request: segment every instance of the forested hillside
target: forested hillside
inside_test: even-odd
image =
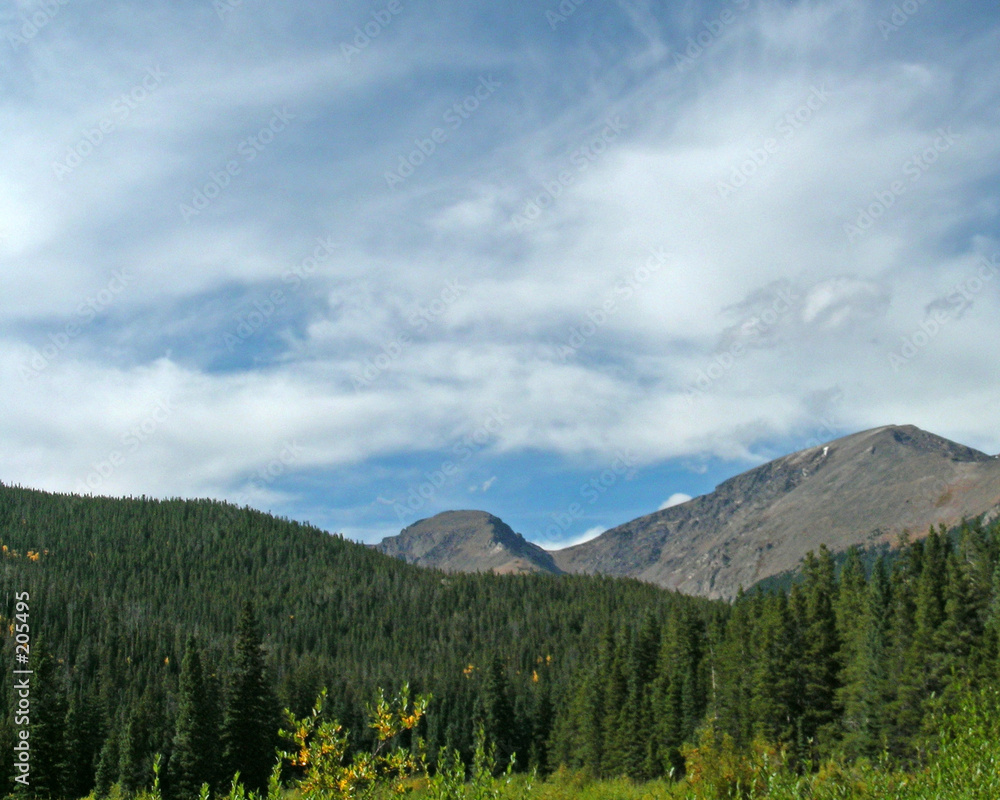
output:
[[[13,666],[14,593],[29,592],[37,709],[33,770],[44,788],[48,769],[52,796],[78,796],[119,783],[133,791],[152,782],[154,757],[161,753],[165,775],[177,775],[190,731],[195,685],[203,750],[220,753],[212,779],[222,784],[234,748],[233,720],[242,706],[264,696],[305,715],[322,686],[328,686],[330,711],[352,731],[354,748],[370,747],[363,709],[378,687],[395,688],[404,683],[434,696],[419,732],[427,741],[431,764],[441,747],[456,747],[468,758],[477,724],[482,723],[502,763],[516,750],[520,766],[583,768],[596,777],[626,775],[640,780],[684,772],[688,746],[710,733],[743,752],[756,742],[784,746],[795,769],[807,772],[829,756],[877,758],[886,753],[899,764],[911,763],[935,746],[927,714],[948,709],[961,688],[997,681],[1000,616],[1000,526],[965,525],[953,540],[940,530],[906,548],[888,567],[879,559],[870,570],[852,553],[839,571],[825,549],[805,560],[802,581],[787,592],[742,594],[733,604],[690,598],[631,580],[579,576],[450,574],[421,569],[304,525],[209,501],[78,498],[0,486],[4,652],[7,670]],[[4,758],[9,760],[13,699],[10,673],[2,685]],[[263,639],[262,687],[253,686],[256,634]],[[11,790],[12,762],[2,765],[3,791]],[[243,612],[247,600],[256,614],[260,633]],[[193,680],[195,652],[202,680]]]
[[[217,694],[224,700],[241,604],[253,602],[263,631],[268,669],[280,702],[301,714],[309,709],[322,685],[330,688],[330,710],[364,738],[363,707],[378,687],[395,688],[404,682],[435,695],[424,731],[432,755],[444,744],[471,751],[475,719],[491,706],[494,734],[543,763],[555,701],[606,629],[619,630],[640,612],[662,624],[680,608],[701,618],[726,609],[637,582],[605,578],[447,574],[417,568],[317,529],[211,501],[80,498],[0,486],[0,532],[4,629],[14,618],[14,592],[30,592],[32,639],[59,658],[59,680],[65,682],[79,730],[66,732],[77,750],[68,758],[85,766],[81,789],[101,771],[101,748],[130,731],[130,754],[104,766],[105,780],[132,779],[138,772],[150,779],[153,754],[170,752],[177,717],[179,675],[187,637],[195,636],[208,674],[218,676]],[[0,691],[5,711],[11,708],[8,679]],[[7,637],[5,666],[12,664],[12,637]],[[9,789],[9,764],[1,771]]]

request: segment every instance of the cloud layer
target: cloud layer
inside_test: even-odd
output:
[[[565,543],[791,448],[882,423],[911,423],[993,453],[1000,451],[994,416],[1000,401],[995,349],[1000,326],[999,26],[988,4],[728,1],[664,7],[631,0],[561,12],[557,4],[511,9],[478,4],[272,5],[244,3],[56,4],[19,3],[4,16],[0,225],[0,364],[5,390],[0,481],[65,491],[223,497],[273,509],[369,540],[443,508],[485,504],[520,529]],[[639,478],[617,483],[566,528],[552,523],[592,479],[624,459]]]

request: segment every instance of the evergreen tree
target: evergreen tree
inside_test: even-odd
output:
[[[105,739],[100,752],[95,778],[95,791],[98,797],[104,798],[108,796],[113,785],[118,782],[120,759],[119,734],[117,726],[112,726]]]
[[[169,771],[171,795],[179,800],[196,797],[202,784],[213,784],[215,776],[215,752],[218,741],[219,731],[211,726],[216,722],[211,710],[203,672],[200,651],[192,636],[187,643],[181,669],[177,718]]]
[[[628,644],[624,659],[626,690],[625,698],[618,715],[615,747],[620,759],[620,770],[625,774],[636,779],[645,780],[661,770],[658,764],[654,766],[657,757],[652,727],[651,688],[655,672],[659,641],[659,634],[652,616],[647,615],[637,632]]]
[[[511,691],[504,664],[499,655],[495,654],[489,661],[483,679],[480,716],[487,742],[492,743],[496,748],[497,763],[501,767],[505,766],[514,751],[514,710],[511,698]]]
[[[654,682],[650,704],[654,721],[652,726],[658,745],[657,751],[658,771],[681,774],[685,765],[679,749],[684,743],[690,741],[704,714],[706,697],[701,678],[701,637],[703,633],[695,618],[679,610],[667,619],[658,661],[659,676]]]
[[[750,703],[753,690],[754,643],[757,637],[754,622],[759,617],[760,595],[748,596],[740,589],[726,624],[723,637],[719,645],[718,691],[714,710],[718,729],[731,737],[739,746],[748,746],[753,736],[753,714]]]
[[[549,773],[549,741],[553,731],[555,712],[551,694],[552,690],[547,674],[542,673],[537,682],[531,728],[531,736],[528,755],[528,763],[530,767],[537,769],[539,773],[543,775]]]
[[[65,723],[66,751],[65,755],[67,763],[64,792],[68,796],[73,798],[84,797],[94,789],[98,762],[102,741],[100,719],[96,705],[85,696],[74,695],[70,701]]]
[[[603,733],[602,746],[602,758],[600,766],[600,775],[615,777],[625,774],[624,754],[622,750],[622,726],[628,722],[622,720],[621,713],[626,701],[627,693],[626,671],[624,646],[621,642],[615,641],[611,652],[610,667],[605,675],[604,704],[601,728]]]
[[[933,529],[925,540],[914,544],[909,555],[908,580],[904,581],[902,594],[912,609],[912,621],[910,631],[900,630],[905,619],[901,616],[894,633],[900,644],[908,640],[896,680],[894,748],[897,755],[910,756],[920,748],[919,740],[928,700],[942,690],[942,664],[938,648],[937,632],[944,620],[945,593],[949,549],[947,541]]]
[[[758,633],[759,649],[756,657],[751,696],[751,710],[754,720],[755,733],[769,742],[795,744],[798,740],[798,723],[802,693],[798,682],[800,650],[796,627],[791,615],[789,600],[783,593],[768,598],[763,604]]]
[[[235,650],[235,662],[228,689],[224,725],[224,741],[228,778],[239,772],[242,784],[250,791],[263,792],[276,758],[277,704],[265,664],[262,637],[252,604],[248,601],[244,606],[238,622]]]
[[[863,565],[857,548],[851,547],[841,572],[837,590],[836,609],[836,619],[840,648],[838,659],[840,667],[839,686],[836,695],[836,707],[840,715],[842,747],[845,751],[856,753],[863,723],[862,697],[864,692],[864,660],[865,640],[869,623],[867,615],[867,599],[868,589]]]
[[[581,665],[576,674],[576,687],[571,707],[572,721],[561,728],[565,733],[558,748],[562,762],[587,769],[595,777],[601,775],[605,756],[606,715],[608,680],[616,654],[616,646],[612,627],[607,624],[594,663]]]
[[[862,653],[862,674],[863,686],[859,701],[860,709],[858,755],[874,758],[882,753],[886,746],[887,726],[886,710],[890,695],[887,657],[889,642],[889,610],[892,605],[891,588],[884,564],[884,560],[880,558],[874,566],[870,580],[864,619],[865,634]]]
[[[224,721],[223,717],[224,693],[219,674],[212,668],[214,661],[207,657],[202,664],[205,699],[204,720],[207,730],[213,733],[212,752],[217,755],[210,761],[207,780],[214,793],[226,790],[227,766],[224,755],[223,725]],[[221,753],[223,757],[217,757]]]
[[[15,730],[12,719],[4,716],[0,721],[0,795],[5,797],[13,792],[18,785],[13,780],[15,772],[14,762]]]
[[[140,705],[130,716],[123,730],[119,744],[118,783],[125,792],[136,793],[146,788],[152,781],[152,758],[147,747],[148,732],[146,726],[146,718],[145,709]]]
[[[836,718],[834,703],[839,684],[838,677],[839,669],[838,656],[840,649],[834,603],[836,590],[834,562],[826,546],[821,546],[819,557],[808,552],[803,565],[803,595],[805,603],[805,615],[801,622],[804,649],[801,663],[803,682],[801,736],[805,744],[810,744],[814,760],[823,750],[823,744],[834,737],[833,725]]]
[[[629,664],[627,711],[628,724],[634,733],[632,739],[623,743],[627,773],[637,778],[648,779],[659,776],[664,771],[658,742],[654,732],[655,722],[652,700],[660,642],[660,627],[652,614],[647,613],[639,627],[630,655]]]
[[[944,596],[943,619],[936,632],[936,649],[940,652],[939,667],[939,681],[943,684],[950,681],[952,675],[958,671],[966,671],[972,664],[972,654],[976,643],[982,641],[984,630],[985,606],[988,596],[978,594],[974,585],[976,578],[966,563],[960,563],[956,553],[947,560]]]
[[[981,657],[982,661],[981,674],[985,680],[1000,680],[1000,561],[994,568],[991,584],[990,600],[986,604],[984,611],[984,638],[981,648]]]
[[[53,798],[61,796],[66,780],[67,769],[65,723],[68,708],[64,678],[54,657],[40,638],[32,647],[32,654],[29,668],[32,672],[31,683],[30,743],[31,751],[30,794],[42,798]]]

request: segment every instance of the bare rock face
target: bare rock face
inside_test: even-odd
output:
[[[904,531],[917,539],[939,524],[950,526],[1000,508],[1000,460],[911,426],[888,426],[855,434],[769,462],[720,484],[712,493],[611,529],[590,542],[553,553],[556,564],[564,571],[632,576],[690,594],[728,598],[764,578],[797,567],[803,555],[825,543],[834,553],[855,545],[896,541]]]
[[[849,436],[772,461],[723,482],[714,492],[622,524],[583,544],[550,553],[529,542],[497,518],[483,511],[452,511],[415,523],[377,546],[384,552],[417,564],[455,571],[596,573],[637,578],[690,594],[727,599],[767,577],[796,568],[804,555],[824,544],[836,553],[856,544],[895,543],[904,532],[917,539],[939,524],[951,527],[965,518],[1000,514],[1000,459],[910,426],[885,426]]]
[[[559,572],[550,554],[522,537],[498,518],[483,511],[464,510],[445,512],[417,522],[404,529],[399,535],[385,538],[377,547],[385,554],[401,558],[410,563],[453,571],[475,572],[492,571],[503,573],[536,572]]]

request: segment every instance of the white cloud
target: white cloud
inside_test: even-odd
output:
[[[359,6],[331,16],[304,6],[233,18],[218,29],[162,26],[133,45],[107,51],[79,25],[49,26],[24,54],[20,94],[0,101],[8,123],[0,173],[11,190],[0,201],[6,291],[0,297],[0,364],[7,393],[0,431],[7,481],[74,490],[159,397],[170,397],[177,411],[101,485],[104,491],[156,494],[232,494],[291,440],[305,448],[289,472],[322,471],[395,455],[447,448],[497,406],[510,418],[487,446],[492,453],[534,452],[603,464],[626,448],[643,464],[691,456],[753,461],[769,440],[810,434],[832,416],[842,430],[907,421],[995,453],[1000,447],[991,412],[1000,400],[993,345],[1000,330],[1000,277],[991,281],[899,370],[889,358],[955,290],[974,278],[978,258],[1000,252],[991,166],[1000,162],[995,116],[1000,77],[991,30],[963,37],[938,28],[939,47],[923,47],[915,18],[887,45],[868,9],[841,2],[752,4],[685,75],[662,52],[688,34],[650,4],[630,2],[608,10],[628,57],[620,61],[568,35],[556,45],[540,12],[521,49],[499,44],[465,7],[452,9],[469,47],[440,25],[441,13],[411,9],[349,65],[335,44],[370,12]],[[244,345],[235,364],[220,343],[236,316],[204,301],[230,288],[243,304],[270,291],[311,252],[319,236],[342,244],[296,292],[294,308]],[[169,78],[76,173],[59,183],[50,166],[160,54]],[[299,116],[204,214],[185,225],[176,207],[278,105]],[[442,113],[491,69],[504,85],[394,192],[382,174],[442,121]],[[137,278],[30,383],[18,374],[122,267]],[[843,229],[898,181],[905,188],[862,236],[850,239]],[[467,288],[425,326],[411,323],[413,309],[431,304],[456,279]],[[520,230],[510,220],[555,181],[564,185],[533,222]],[[599,152],[583,151],[615,116],[625,125]],[[671,253],[667,264],[640,281],[638,271],[657,247]],[[368,390],[356,391],[351,379],[388,357]],[[922,161],[943,127],[958,134],[953,144]],[[202,310],[149,327],[175,303]],[[788,310],[767,316],[781,287],[796,293]],[[790,130],[778,126],[805,105],[808,119]],[[735,172],[746,180],[726,197],[719,189]],[[316,24],[316,42],[288,20]],[[263,502],[299,502],[257,489]],[[590,22],[585,7],[564,28]],[[763,164],[753,159],[774,138]],[[977,81],[962,88],[973,62]]]
[[[546,550],[553,551],[563,549],[581,544],[596,538],[608,529],[599,525],[588,529],[577,536],[558,541],[538,540],[533,540],[533,543]]]
[[[661,511],[687,502],[694,498],[690,495],[682,493],[674,493],[657,508]]]

